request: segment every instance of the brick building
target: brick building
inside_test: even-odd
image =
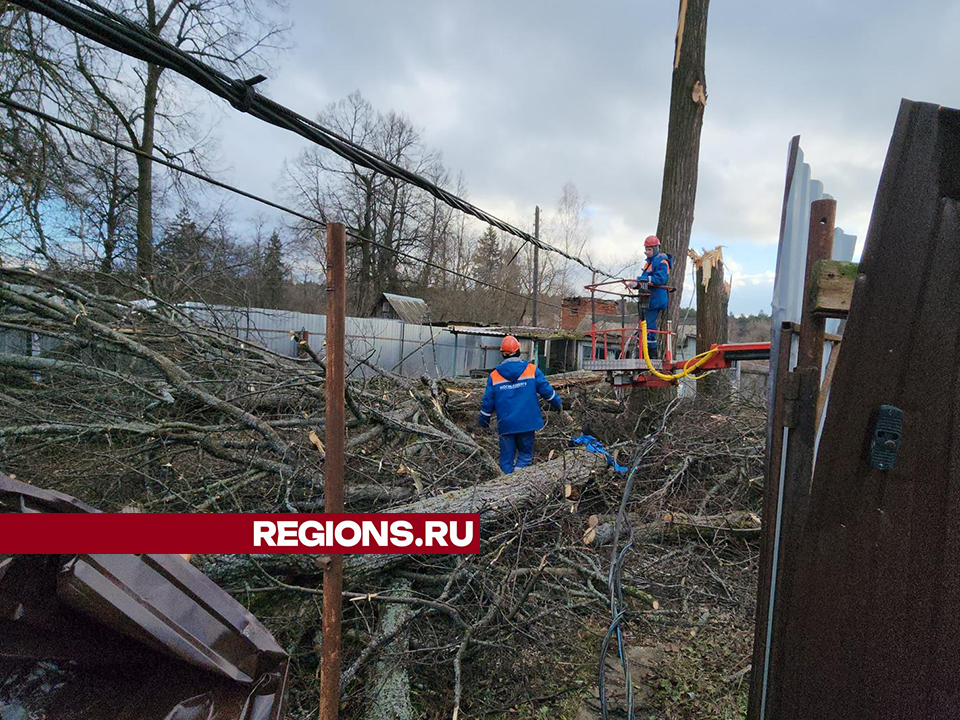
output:
[[[588,331],[591,325],[592,309],[592,302],[590,297],[569,297],[562,300],[561,321],[561,329],[567,331]],[[601,316],[620,316],[619,302],[611,300],[598,298],[595,302],[598,321]]]

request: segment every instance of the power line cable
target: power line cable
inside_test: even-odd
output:
[[[127,152],[140,156],[204,182],[310,222],[322,228],[326,228],[326,222],[319,219],[188,168],[180,164],[156,156],[71,122],[56,117],[22,104],[5,96],[0,96],[0,104],[16,110],[30,114],[52,124],[68,129]],[[403,257],[488,288],[502,292],[529,301],[529,296],[496,285],[472,276],[424,259],[363,236],[359,231],[348,227],[347,235],[361,242],[365,242]],[[541,304],[562,310],[560,305],[540,300]]]
[[[661,435],[665,432],[667,423],[671,415],[678,406],[680,397],[672,399],[664,411],[659,426],[642,440],[634,456],[631,469],[626,481],[618,511],[615,519],[611,553],[611,564],[608,576],[609,603],[611,614],[611,622],[602,642],[598,666],[598,696],[603,720],[608,720],[609,716],[606,698],[605,676],[607,656],[611,639],[615,636],[625,684],[628,720],[632,720],[635,716],[633,689],[625,637],[622,626],[626,610],[623,599],[622,584],[623,558],[633,544],[633,528],[628,519],[627,510],[634,482],[634,478],[642,460],[653,448]],[[621,551],[619,548],[620,526],[627,526],[630,531],[630,538]]]
[[[539,248],[559,255],[605,277],[614,277],[576,256],[542,241],[446,190],[427,179],[391,161],[381,157],[333,131],[258,93],[253,86],[265,79],[262,75],[246,80],[233,79],[149,32],[145,28],[91,0],[79,0],[87,9],[62,0],[13,0],[16,4],[38,13],[71,30],[119,52],[176,72],[200,85],[212,93],[228,101],[235,108],[273,125],[294,132],[358,165],[418,187],[446,204]]]

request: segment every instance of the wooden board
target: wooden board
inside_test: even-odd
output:
[[[845,319],[848,315],[856,280],[859,274],[859,263],[834,260],[821,260],[816,265],[811,276],[810,292],[813,296],[813,312],[820,317]]]

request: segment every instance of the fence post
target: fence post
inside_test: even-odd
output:
[[[799,566],[802,538],[809,502],[814,465],[817,428],[815,424],[824,342],[825,320],[813,313],[813,299],[808,292],[811,272],[817,261],[831,258],[835,223],[836,201],[831,199],[812,201],[804,284],[804,306],[798,341],[798,357],[796,367],[787,377],[787,399],[792,401],[780,484],[779,534],[776,538],[777,562],[771,593],[772,616],[767,639],[770,649],[765,669],[766,681],[760,701],[760,718],[770,720],[781,716],[780,705],[781,693],[786,680],[782,673],[787,647],[791,613],[795,611],[797,594],[803,591],[795,585],[795,576]],[[780,458],[773,458],[771,462],[780,463]]]
[[[339,223],[327,223],[327,291],[325,440],[326,444],[324,497],[326,513],[343,513],[343,500],[344,447],[345,441],[345,338],[345,227]],[[320,720],[337,720],[339,708],[341,621],[343,559],[341,555],[332,555],[323,563],[322,652],[320,690]]]

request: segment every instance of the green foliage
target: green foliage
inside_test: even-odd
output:
[[[729,342],[765,342],[770,340],[771,326],[771,316],[764,312],[753,315],[728,316],[728,336]]]
[[[259,288],[258,306],[272,308],[280,308],[283,301],[283,285],[289,274],[289,270],[283,262],[283,251],[279,233],[275,230],[271,235],[259,269]]]
[[[504,262],[503,253],[497,231],[492,227],[487,227],[486,231],[479,237],[473,263],[473,273],[476,277],[495,284],[499,276],[502,263]]]

